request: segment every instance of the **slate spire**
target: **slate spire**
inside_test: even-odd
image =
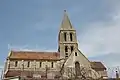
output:
[[[61,24],[61,28],[59,29],[64,30],[69,30],[73,29],[72,25],[68,16],[66,10],[64,10],[64,14],[63,19]]]

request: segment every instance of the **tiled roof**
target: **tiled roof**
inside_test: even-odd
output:
[[[7,77],[11,77],[20,76],[25,76],[31,78],[29,77],[33,77],[34,74],[38,74],[44,77],[46,74],[45,72],[39,71],[34,71],[36,72],[32,71],[26,71],[14,70],[11,70],[7,71],[7,73],[3,76]],[[50,72],[56,75],[59,75],[59,72],[57,71],[52,71],[54,72]]]
[[[56,60],[60,59],[60,53],[56,52],[42,52],[28,51],[11,51],[11,52],[8,58],[11,59],[25,59],[29,60],[27,59],[34,60],[45,59]]]
[[[8,71],[5,75],[5,77],[12,77],[17,76],[21,76],[21,71]]]
[[[36,71],[36,73],[34,71],[26,71],[14,70],[9,70],[5,75],[5,77],[10,77],[21,76],[25,76],[32,77],[34,73],[35,74],[37,74],[35,73],[39,74],[44,76],[46,74],[44,72]]]
[[[91,62],[91,67],[94,69],[106,69],[106,67],[100,62]]]

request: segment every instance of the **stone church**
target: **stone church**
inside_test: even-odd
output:
[[[7,80],[12,77],[20,77],[24,78],[28,80],[41,79],[53,79],[62,78],[67,79],[76,77],[90,78],[94,79],[103,78],[107,78],[107,73],[106,68],[101,62],[89,61],[87,57],[85,57],[83,53],[78,48],[78,44],[77,40],[76,31],[72,25],[70,21],[66,11],[64,11],[64,15],[59,32],[58,37],[58,51],[54,52],[48,52],[30,51],[23,51],[11,50],[9,53],[8,57],[6,59],[3,74],[3,76],[2,76],[4,80]]]

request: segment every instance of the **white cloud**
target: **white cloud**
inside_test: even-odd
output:
[[[84,53],[85,55],[90,56],[88,57],[102,55],[112,53],[119,53],[120,55],[120,49],[119,51],[120,45],[120,35],[119,37],[120,33],[120,13],[119,9],[115,9],[115,12],[111,14],[110,12],[108,15],[110,14],[111,19],[108,23],[107,21],[105,22],[95,22],[91,23],[86,26],[85,25],[86,30],[84,30],[84,33],[82,37],[80,36],[82,35],[78,36],[78,37],[80,44],[80,48]]]
[[[32,45],[22,45],[24,46],[20,45],[12,45],[8,44],[8,49],[16,51],[38,51],[43,52],[41,51],[50,52],[56,52],[58,50],[56,49],[52,49],[48,48],[50,49],[36,45],[34,46],[35,45],[30,46]]]
[[[112,19],[108,21],[98,22],[93,22],[89,24],[86,25],[88,26],[84,26],[85,28],[84,32],[83,32],[81,36],[79,33],[78,37],[79,43],[79,48],[87,57],[91,57],[91,60],[100,61],[108,68],[110,67],[110,70],[109,68],[108,73],[109,77],[115,77],[115,73],[117,65],[118,66],[120,66],[120,62],[119,63],[120,59],[119,60],[120,52],[120,9],[119,11],[120,6],[120,2],[118,3],[113,2],[112,7],[113,11],[112,13],[108,13],[109,17],[109,19]],[[120,72],[120,67],[119,68],[119,74]]]
[[[85,54],[89,56],[93,56],[102,54],[114,52],[115,53],[120,53],[119,46],[120,48],[120,36],[119,38],[120,30],[119,32],[120,28],[120,26],[119,28],[120,24],[118,23],[109,25],[105,24],[101,24],[103,25],[99,24],[93,24],[88,26],[92,26],[93,27],[89,27],[85,32],[84,37],[83,35],[82,40],[80,36],[78,36],[78,38],[80,42],[80,49],[82,49],[85,53]]]
[[[29,49],[25,48],[27,49],[16,49],[19,51],[35,51],[38,52],[36,51],[41,52],[57,52],[57,50],[53,49]]]

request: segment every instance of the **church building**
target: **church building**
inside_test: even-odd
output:
[[[49,52],[31,51],[25,51],[11,50],[9,53],[9,54],[6,59],[3,74],[3,80],[8,80],[12,77],[19,77],[23,78],[27,80],[44,79],[54,79],[56,80],[57,78],[62,79],[68,79],[79,78],[83,78],[87,80],[89,78],[94,79],[107,78],[107,73],[106,68],[101,62],[91,61],[85,56],[84,55],[78,48],[77,36],[76,31],[72,25],[68,16],[66,10],[64,10],[64,14],[63,18],[59,32],[58,37],[58,51],[54,52]]]

